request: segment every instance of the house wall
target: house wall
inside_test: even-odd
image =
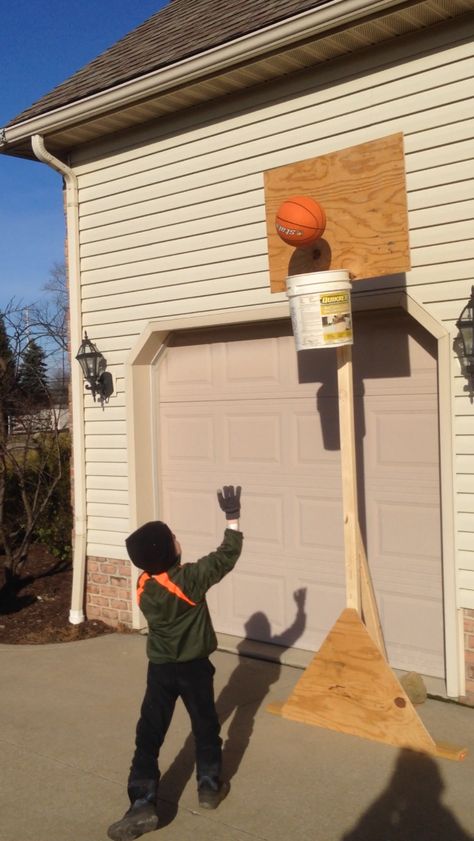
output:
[[[472,37],[465,24],[443,25],[430,31],[317,67],[243,94],[165,118],[132,133],[123,134],[80,151],[71,160],[79,179],[81,272],[84,328],[105,354],[117,390],[104,412],[87,397],[85,416],[87,472],[88,553],[95,558],[125,559],[124,539],[129,529],[124,374],[124,361],[148,322],[279,302],[286,298],[269,292],[263,182],[264,170],[399,132],[404,133],[412,270],[405,276],[357,284],[360,294],[407,285],[410,296],[434,319],[456,335],[455,322],[468,298],[474,266],[473,231],[472,80],[474,64]],[[472,433],[472,406],[453,350],[451,361],[451,396],[454,425],[456,555],[459,608],[474,609],[474,437]]]

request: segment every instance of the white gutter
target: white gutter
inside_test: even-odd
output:
[[[368,15],[375,16],[393,7],[413,5],[399,0],[333,0],[327,5],[315,8],[291,18],[246,35],[227,44],[218,46],[190,58],[185,59],[131,81],[116,85],[111,89],[85,97],[76,102],[58,108],[5,129],[3,135],[4,144],[14,143],[36,133],[46,134],[61,130],[90,117],[92,111],[94,119],[113,108],[126,108],[142,98],[162,93],[176,85],[188,85],[202,76],[221,71],[238,63],[254,59],[269,51],[281,50],[302,38],[308,38],[322,34],[335,26],[346,25]]]
[[[73,624],[81,624],[85,619],[83,607],[86,558],[86,500],[84,426],[84,390],[82,376],[79,365],[71,365],[72,429],[73,497],[74,515],[73,558],[73,581],[69,621]],[[67,254],[70,303],[70,337],[71,349],[78,348],[82,340],[79,258],[78,179],[73,170],[49,153],[45,147],[43,137],[36,133],[32,138],[33,152],[38,159],[58,172],[65,178],[66,190]]]

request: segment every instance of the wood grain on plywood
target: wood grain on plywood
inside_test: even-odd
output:
[[[275,292],[286,290],[285,280],[288,275],[333,269],[347,269],[355,280],[404,272],[410,269],[410,261],[403,134],[399,133],[339,151],[269,170],[264,173],[267,234],[271,290]],[[327,224],[323,237],[308,248],[295,249],[283,242],[276,233],[274,221],[279,206],[285,199],[297,194],[310,196],[322,204],[326,212]]]

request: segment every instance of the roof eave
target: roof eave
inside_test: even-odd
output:
[[[375,0],[368,5],[366,0],[335,0],[327,5],[310,10],[291,18],[161,69],[29,119],[12,125],[2,130],[0,136],[0,153],[32,158],[30,138],[37,133],[45,137],[51,134],[85,122],[92,116],[97,117],[127,106],[144,98],[162,93],[178,85],[183,86],[194,82],[203,76],[227,69],[233,65],[255,59],[269,51],[283,50],[302,38],[317,36],[337,26],[348,25],[362,17],[374,16],[390,9],[412,5],[417,0]]]

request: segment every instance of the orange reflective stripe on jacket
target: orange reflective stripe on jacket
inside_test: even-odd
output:
[[[196,603],[187,597],[179,587],[171,580],[166,572],[158,575],[152,576],[145,572],[138,578],[137,587],[137,600],[140,605],[140,599],[145,587],[146,582],[152,578],[154,580],[174,595],[192,606],[196,606]]]
[[[140,605],[140,600],[146,583],[150,578],[149,573],[143,572],[139,577],[137,581],[137,601]]]

